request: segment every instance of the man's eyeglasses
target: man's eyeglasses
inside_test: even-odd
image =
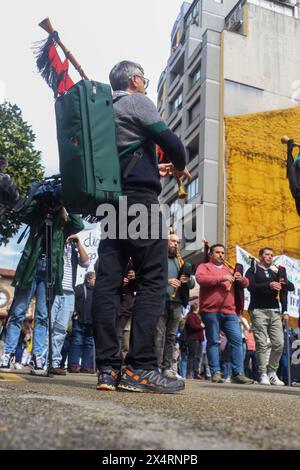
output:
[[[129,76],[129,80],[130,79],[134,76],[138,77],[143,81],[145,90],[148,88],[150,80],[142,76],[137,74],[132,74],[134,75]]]

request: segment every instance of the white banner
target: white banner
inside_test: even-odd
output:
[[[83,283],[85,274],[89,271],[94,271],[94,265],[98,257],[98,248],[100,240],[100,222],[94,226],[94,227],[90,229],[86,229],[80,232],[78,235],[81,242],[88,254],[89,258],[89,268],[82,268],[78,266],[76,282],[76,285]]]
[[[280,265],[285,267],[287,271],[287,275],[289,280],[293,283],[295,287],[295,292],[288,292],[288,312],[290,316],[298,318],[299,314],[298,312],[299,308],[300,284],[300,261],[289,257],[285,255],[281,255],[274,258],[274,263],[279,266]],[[250,253],[238,246],[236,246],[236,254],[237,262],[242,264],[244,268],[244,274],[250,266],[251,262],[249,258]],[[248,308],[250,301],[250,295],[249,291],[245,288],[245,309],[249,309]]]

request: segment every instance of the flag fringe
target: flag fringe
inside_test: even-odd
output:
[[[50,34],[46,40],[42,40],[35,43],[33,48],[34,50],[34,54],[36,58],[36,62],[38,70],[43,78],[52,90],[53,90],[56,98],[57,92],[58,86],[61,76],[56,73],[52,66],[51,62],[49,58],[49,50],[52,43],[57,48],[58,33],[55,31]]]

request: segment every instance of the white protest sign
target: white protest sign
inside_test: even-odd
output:
[[[76,282],[76,285],[83,283],[85,274],[89,271],[94,271],[94,265],[98,257],[98,248],[100,240],[100,223],[94,225],[94,227],[90,229],[86,229],[82,231],[78,234],[80,240],[83,246],[87,252],[89,257],[89,264],[88,268],[82,268],[78,266]]]

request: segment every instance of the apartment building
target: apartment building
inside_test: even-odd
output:
[[[212,243],[218,241],[226,244],[226,185],[225,154],[226,144],[224,126],[224,117],[293,107],[300,104],[300,38],[299,1],[255,0],[196,0],[191,3],[184,2],[171,33],[171,52],[167,65],[160,78],[158,86],[158,109],[170,127],[183,141],[187,149],[188,165],[193,180],[187,187],[188,197],[186,202],[198,204],[199,221],[197,228],[201,238],[206,238]],[[169,204],[171,211],[171,221],[175,227],[178,222],[178,207],[183,204],[178,199],[178,190],[174,178],[164,179],[161,202]],[[181,249],[184,257],[195,263],[200,262],[202,249],[198,234],[197,244],[183,236]],[[196,228],[196,211],[191,209],[185,220],[191,231]]]

